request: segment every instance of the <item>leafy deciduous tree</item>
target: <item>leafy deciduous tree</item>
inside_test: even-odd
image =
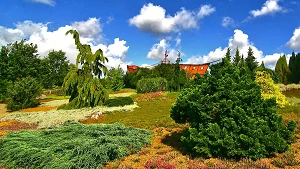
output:
[[[69,65],[69,60],[68,62],[66,55],[65,57],[65,52],[61,51],[62,50],[57,51],[51,50],[53,51],[50,51],[47,57],[42,60],[44,67],[45,70],[44,71],[43,86],[50,89],[54,87],[55,86],[62,86],[64,79],[64,78],[67,74],[70,68]]]
[[[111,68],[106,75],[105,80],[106,80],[107,88],[112,90],[113,91],[118,91],[122,88],[124,87],[124,82],[123,80],[124,72],[123,70],[119,65],[118,68]]]

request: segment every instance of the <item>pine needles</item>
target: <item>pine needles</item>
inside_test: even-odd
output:
[[[150,131],[130,127],[126,127],[120,124],[103,124],[99,125],[95,124],[85,125],[76,123],[72,123],[61,127],[52,129],[35,131],[22,131],[18,133],[11,133],[2,140],[0,140],[0,166],[2,165],[7,168],[88,168],[102,168],[104,164],[137,152],[145,145],[149,144],[152,136]]]

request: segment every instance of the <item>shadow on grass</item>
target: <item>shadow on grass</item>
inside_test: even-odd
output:
[[[184,129],[184,130],[172,132],[171,134],[167,135],[163,138],[162,139],[162,143],[166,145],[170,146],[181,153],[183,155],[187,155],[191,157],[196,157],[196,155],[190,150],[181,142],[181,138],[186,130],[188,130],[189,129]]]

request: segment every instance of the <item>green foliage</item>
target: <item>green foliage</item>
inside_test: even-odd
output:
[[[124,87],[124,83],[123,78],[124,72],[123,70],[119,65],[118,68],[111,68],[106,75],[105,79],[106,83],[105,87],[106,86],[109,89],[113,91],[118,91]]]
[[[174,65],[172,64],[168,64],[162,63],[154,67],[152,71],[154,73],[152,73],[154,77],[160,77],[164,78],[168,81],[171,81],[173,77],[174,71]]]
[[[135,89],[137,88],[138,81],[144,78],[149,78],[153,77],[152,75],[152,71],[148,68],[141,68],[136,72],[134,73],[132,78],[130,82],[132,87]]]
[[[70,95],[69,104],[64,108],[67,109],[73,109],[85,107],[92,107],[101,105],[107,100],[109,96],[108,93],[97,78],[93,78],[92,75],[78,75],[78,73],[74,70],[69,72],[65,78],[64,86],[67,95]]]
[[[135,89],[136,88],[136,84],[135,87],[132,83],[133,77],[134,77],[134,73],[128,72],[127,71],[123,78],[125,88],[130,88]]]
[[[290,71],[287,64],[286,56],[284,55],[280,57],[277,62],[275,68],[275,70],[278,74],[279,72],[280,77],[279,82],[285,84],[289,83],[288,82],[288,79],[287,79],[290,73]]]
[[[68,62],[66,55],[65,57],[65,52],[61,51],[62,50],[57,51],[51,50],[53,51],[50,51],[47,57],[43,59],[42,58],[43,71],[42,69],[43,80],[43,84],[44,88],[51,89],[56,86],[62,86],[64,79],[71,67],[70,65],[69,67],[69,60]]]
[[[140,93],[154,92],[159,91],[163,91],[167,90],[167,83],[166,79],[159,77],[157,78],[144,78],[138,81],[137,88],[137,92]]]
[[[29,76],[41,80],[41,71],[43,68],[41,64],[41,60],[38,58],[37,49],[37,45],[31,44],[33,43],[29,44],[24,40],[10,44],[1,47],[0,54],[0,80],[1,78],[0,87],[0,99],[3,100],[7,98],[7,90],[10,84],[14,83],[17,79],[24,78]]]
[[[255,81],[261,86],[261,94],[264,98],[265,99],[275,98],[276,100],[276,102],[279,107],[283,107],[286,105],[288,105],[288,102],[285,96],[281,93],[280,88],[280,87],[274,84],[274,82],[268,73],[264,71],[257,71],[256,73],[256,77]]]
[[[241,61],[241,58],[239,49],[237,47],[235,55],[233,62],[235,66],[239,65]]]
[[[134,104],[134,102],[132,98],[130,97],[115,97],[117,98],[112,98],[107,100],[106,102],[105,100],[104,106],[111,107],[115,107],[129,105]]]
[[[296,56],[295,52],[293,52],[291,57],[289,61],[289,69],[291,73],[290,74],[288,77],[289,82],[292,83],[300,83],[300,54],[299,52]]]
[[[40,95],[42,91],[42,87],[38,82],[36,79],[29,77],[25,78],[22,78],[14,83],[9,89],[8,87],[8,96],[10,99],[8,103],[7,104],[7,109],[11,111],[14,111],[25,108],[34,107],[38,105],[38,100],[35,98]]]
[[[0,53],[0,77],[1,79],[5,79],[9,81],[13,81],[13,82],[21,78],[30,76],[35,78],[39,78],[40,76],[40,71],[42,67],[40,63],[40,59],[38,58],[37,49],[37,45],[31,44],[27,44],[25,40],[21,40],[23,41],[13,43],[6,46],[2,46]]]
[[[184,70],[180,70],[179,62],[178,64],[176,61],[176,64],[165,64],[163,63],[158,65],[154,67],[152,71],[153,73],[153,77],[161,77],[166,79],[168,83],[168,89],[171,91],[179,91],[185,86],[188,81],[186,77],[186,71]]]
[[[231,60],[231,50],[228,46],[227,51],[225,56],[230,62]]]
[[[245,62],[249,70],[252,72],[258,67],[258,64],[255,60],[257,59],[254,57],[254,53],[251,47],[249,47],[246,59],[245,58]]]
[[[262,64],[254,70],[257,71],[264,71],[268,73],[274,82],[275,83],[277,84],[278,82],[279,84],[280,74],[274,70],[267,68],[264,66],[264,62],[262,62]]]
[[[116,160],[137,152],[145,145],[150,144],[152,135],[150,131],[131,127],[125,127],[124,125],[116,124],[87,125],[72,123],[74,124],[68,124],[62,127],[52,129],[32,131],[23,131],[16,133],[11,133],[4,138],[0,143],[0,165],[2,165],[6,168],[51,168],[88,168],[102,168],[107,162]]]
[[[248,73],[244,67],[235,67],[225,58],[222,62],[211,66],[211,72],[198,81],[198,84],[184,90],[180,94],[176,102],[171,109],[171,117],[178,123],[189,123],[190,127],[181,140],[192,151],[199,155],[207,157],[244,158],[249,158],[256,159],[283,152],[287,149],[289,144],[293,141],[292,136],[296,127],[296,123],[292,120],[285,126],[281,116],[276,114],[276,104],[275,99],[266,100],[262,99],[260,87],[252,78],[252,74]]]
[[[105,61],[107,62],[108,60],[103,54],[103,50],[99,49],[94,53],[92,53],[90,45],[80,43],[78,31],[74,30],[70,30],[65,33],[68,34],[72,34],[75,41],[75,45],[79,51],[76,61],[76,69],[69,71],[64,80],[63,87],[65,90],[67,95],[70,95],[69,104],[65,107],[68,109],[73,108],[92,107],[96,106],[101,105],[108,99],[108,93],[105,88],[101,84],[99,79],[102,74],[106,75],[107,69],[104,65]],[[81,69],[77,69],[79,64],[82,66]],[[98,78],[92,77],[97,76]]]
[[[7,79],[1,79],[0,82],[0,101],[5,101],[8,96],[7,97],[8,92],[7,94],[7,88],[9,88],[12,84],[12,82],[10,81],[5,80]]]

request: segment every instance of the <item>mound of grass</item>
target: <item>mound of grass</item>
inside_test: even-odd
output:
[[[128,97],[115,97],[117,98],[112,98],[106,101],[105,100],[104,106],[111,107],[115,107],[129,105],[134,104],[134,102],[132,98]]]
[[[9,133],[0,143],[0,166],[3,166],[7,168],[102,168],[104,164],[137,152],[144,146],[150,143],[152,135],[150,131],[130,127],[126,127],[120,124],[106,124],[98,125],[94,124],[86,125],[75,123],[71,123],[61,127],[52,129],[35,131],[22,131],[18,133]]]

